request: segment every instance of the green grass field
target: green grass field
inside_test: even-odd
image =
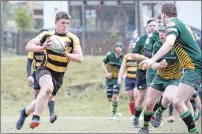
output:
[[[92,57],[94,56],[85,56],[82,64],[74,63],[73,62],[69,65],[65,76],[63,85],[59,92],[55,98],[56,102],[56,108],[55,110],[59,118],[55,124],[51,124],[47,121],[50,119],[46,117],[49,116],[48,111],[47,107],[42,115],[42,122],[39,128],[35,130],[30,130],[27,123],[31,120],[29,119],[26,123],[24,128],[20,131],[15,131],[15,123],[18,117],[19,111],[21,108],[26,106],[34,99],[33,91],[29,85],[28,85],[26,73],[26,56],[19,56],[6,54],[1,57],[1,131],[5,133],[6,132],[28,132],[54,132],[58,133],[71,132],[92,132],[90,133],[96,132],[105,133],[110,132],[131,133],[137,132],[137,129],[131,128],[132,124],[132,120],[129,119],[130,115],[128,108],[128,99],[127,94],[123,86],[120,94],[118,110],[123,116],[118,119],[120,120],[112,121],[107,118],[110,116],[110,104],[107,100],[104,88],[105,88],[105,80],[103,71],[101,67],[101,63],[103,58],[102,56]],[[168,124],[165,120],[164,127],[156,129],[151,132],[172,132],[170,133],[179,132],[187,132],[186,127],[182,121],[177,121],[176,123]],[[201,120],[197,122],[197,126],[201,126]],[[167,112],[165,112],[165,116],[167,116]],[[201,132],[201,127],[199,127],[199,128]]]

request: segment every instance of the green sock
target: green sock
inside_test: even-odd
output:
[[[186,112],[179,116],[183,119],[183,120],[187,126],[188,127],[188,131],[191,133],[195,133],[198,132],[198,129],[197,129],[193,120],[193,118],[189,110],[186,111]]]
[[[149,125],[150,120],[152,116],[152,111],[151,113],[147,113],[145,110],[144,115],[144,127],[148,127]]]
[[[159,112],[161,113],[165,112],[163,111],[167,109],[167,107],[166,107],[161,104],[159,108],[158,109]]]
[[[138,120],[141,114],[143,107],[136,107],[135,105],[135,118],[133,119]]]
[[[117,110],[118,105],[118,101],[114,101],[113,103],[112,101],[112,114],[115,115]]]

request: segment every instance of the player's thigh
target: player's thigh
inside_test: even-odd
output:
[[[53,90],[53,84],[51,72],[46,68],[44,67],[39,67],[36,72],[36,78],[38,82],[40,87],[41,87],[42,90],[45,89]]]
[[[147,100],[150,101],[154,101],[155,104],[157,100],[159,100],[164,91],[164,85],[163,87],[164,83],[164,80],[161,78],[157,76],[155,76],[149,88],[148,87]]]
[[[180,83],[184,83],[185,85],[189,85],[190,87],[194,87],[189,89],[191,89],[196,88],[194,89],[199,89],[200,84],[201,80],[201,74],[196,73],[194,70],[189,69],[185,69],[180,81]]]
[[[126,78],[125,81],[125,89],[128,93],[128,95],[129,97],[133,97],[134,95],[134,90],[136,82],[136,79]]]
[[[156,70],[151,69],[147,69],[146,72],[146,81],[147,87],[151,86],[151,84],[155,76],[156,72]]]
[[[128,95],[130,98],[134,98],[134,89],[130,89],[132,90],[127,90]]]
[[[161,96],[163,92],[157,90],[151,87],[149,87],[146,100],[146,107],[149,108],[150,107],[151,108],[155,105],[157,101]]]
[[[187,102],[190,97],[193,93],[194,92],[194,88],[191,86],[180,82],[178,87],[178,91],[174,99],[174,101],[186,103],[184,102]]]
[[[168,97],[172,100],[174,99],[178,91],[178,87],[179,83],[180,82],[176,81],[176,85],[174,81],[173,82],[166,86],[165,90],[163,94],[163,96],[167,96]]]

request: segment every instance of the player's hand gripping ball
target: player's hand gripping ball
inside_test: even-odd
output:
[[[49,41],[48,45],[49,43],[48,48],[49,49],[57,53],[64,53],[65,51],[65,42],[61,39],[58,37],[54,35],[50,37],[50,43]]]

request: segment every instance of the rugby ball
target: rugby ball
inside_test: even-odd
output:
[[[65,42],[57,36],[54,35],[50,37],[50,43],[49,41],[50,46],[49,44],[48,48],[49,49],[57,53],[61,53],[65,52]]]

